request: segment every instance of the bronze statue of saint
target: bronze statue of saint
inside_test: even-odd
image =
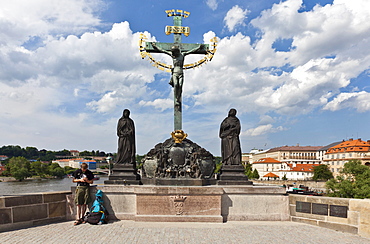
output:
[[[126,108],[123,112],[123,116],[119,119],[117,127],[117,136],[119,137],[118,142],[118,149],[117,153],[116,164],[134,164],[134,168],[136,163],[135,157],[136,155],[135,134],[135,127],[134,122],[130,117],[129,119],[130,113],[131,112],[127,109]]]
[[[236,116],[237,111],[234,109],[230,109],[228,117],[223,120],[220,126],[219,136],[221,139],[221,145],[222,161],[223,165],[240,165],[242,156],[241,153],[241,148],[240,143],[239,136],[241,129],[240,121]]]
[[[175,103],[176,105],[180,105],[182,100],[182,90],[184,79],[183,71],[184,61],[185,56],[196,51],[200,49],[205,45],[201,44],[197,47],[186,52],[181,52],[179,46],[176,45],[172,47],[170,52],[159,47],[153,42],[152,44],[153,48],[171,56],[173,60],[173,67],[171,71],[172,75],[171,74],[171,79],[169,83],[174,89]]]

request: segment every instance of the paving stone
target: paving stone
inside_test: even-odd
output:
[[[41,243],[46,244],[50,243],[57,244],[80,243],[78,244],[91,243],[95,244],[120,243],[130,244],[173,243],[199,244],[206,243],[223,243],[272,243],[276,244],[297,243],[311,244],[326,243],[340,244],[338,243],[363,244],[370,243],[370,239],[363,238],[357,235],[336,231],[329,229],[294,222],[284,221],[238,221],[223,223],[184,223],[117,221],[109,223],[105,225],[98,225],[82,224],[77,226],[73,226],[73,222],[69,221],[41,226],[0,233],[0,243],[5,244],[9,243],[16,244]]]

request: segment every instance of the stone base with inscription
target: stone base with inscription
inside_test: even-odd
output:
[[[135,189],[136,197],[137,211],[135,219],[137,221],[150,221],[183,222],[222,222],[223,220],[221,213],[221,195],[223,194],[223,190],[219,188],[209,187],[143,187]]]
[[[104,192],[104,204],[108,211],[110,219],[130,220],[139,221],[178,222],[210,222],[243,221],[256,220],[261,221],[265,220],[272,221],[284,221],[289,219],[289,204],[288,197],[285,193],[285,188],[274,186],[219,186],[215,185],[211,186],[150,186],[144,185],[140,186],[130,185],[105,185],[92,188],[91,195],[93,199],[98,188]]]

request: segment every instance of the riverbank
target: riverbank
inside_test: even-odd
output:
[[[11,177],[6,177],[0,176],[0,182],[10,182],[17,181],[15,178]]]
[[[27,178],[21,181],[18,180],[13,177],[6,177],[0,176],[0,182],[25,182],[37,180],[42,180],[55,179],[55,177],[44,178],[36,177]]]

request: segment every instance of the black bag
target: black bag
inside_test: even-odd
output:
[[[90,223],[91,224],[98,225],[101,220],[103,213],[101,212],[90,212],[92,213],[88,213],[86,217],[86,222]]]

